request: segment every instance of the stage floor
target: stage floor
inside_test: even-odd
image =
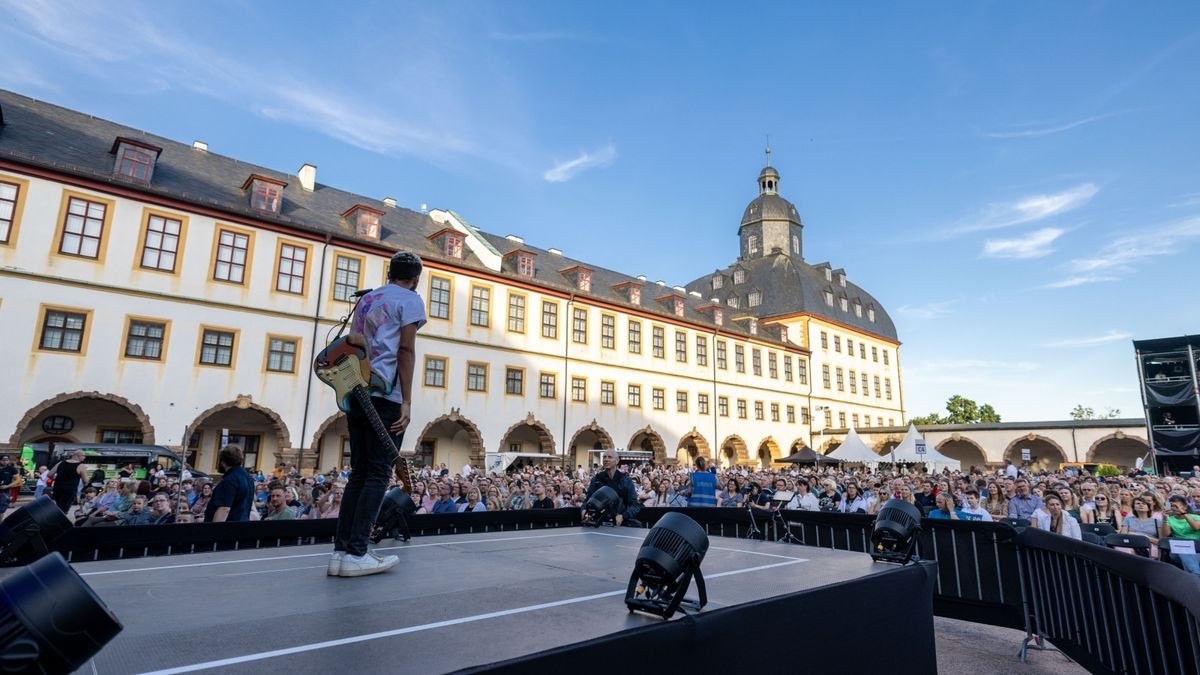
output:
[[[565,528],[519,532],[421,537],[406,544],[385,540],[378,550],[399,555],[401,563],[386,574],[350,579],[325,577],[330,545],[295,547],[74,564],[75,568],[124,623],[125,629],[81,673],[186,672],[208,670],[235,673],[363,673],[384,672],[437,673],[504,660],[658,621],[655,617],[628,613],[623,603],[626,584],[645,530]],[[889,568],[864,554],[714,536],[702,567],[708,583],[709,609],[851,580]]]

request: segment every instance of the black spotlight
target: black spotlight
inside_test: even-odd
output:
[[[696,521],[678,512],[671,512],[664,515],[650,531],[639,550],[627,591],[625,601],[629,611],[641,611],[669,619],[682,604],[698,610],[707,604],[706,589],[700,566],[709,544],[706,532]],[[683,599],[693,577],[695,577],[699,600]]]
[[[72,523],[50,497],[42,496],[20,508],[7,517],[0,526],[0,564],[27,563],[48,553],[50,544],[74,527]]]
[[[872,545],[871,557],[875,560],[898,563],[904,565],[916,559],[914,551],[917,533],[921,531],[922,513],[917,507],[901,499],[890,499],[878,512],[871,539]]]
[[[593,493],[584,506],[583,523],[597,528],[603,523],[614,521],[620,507],[621,500],[616,491],[608,486],[602,486]]]
[[[60,554],[56,552],[40,558],[18,572],[0,581],[0,671],[7,673],[64,673],[76,671],[124,628],[92,590],[66,562]]]
[[[371,539],[374,544],[385,538],[394,538],[409,541],[411,537],[406,518],[416,512],[417,508],[410,496],[401,487],[394,487],[386,493],[377,516]]]

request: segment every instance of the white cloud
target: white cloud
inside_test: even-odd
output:
[[[1058,228],[1045,228],[1031,233],[1022,238],[999,240],[987,240],[982,253],[983,257],[1021,259],[1030,259],[1043,257],[1053,252],[1052,243],[1066,231]]]
[[[1091,257],[1071,260],[1070,268],[1077,273],[1093,273],[1108,270],[1110,274],[1133,271],[1135,265],[1149,258],[1176,254],[1182,250],[1189,240],[1200,237],[1200,217],[1195,217],[1163,226],[1116,238]]]
[[[1091,337],[1062,339],[1046,343],[1044,346],[1050,348],[1074,348],[1100,345],[1128,340],[1133,337],[1132,333],[1121,331],[1113,330],[1103,335]]]
[[[941,301],[915,306],[905,305],[901,306],[896,310],[898,314],[915,318],[927,320],[950,314],[951,312],[950,307],[954,301]]]
[[[965,220],[947,230],[943,235],[954,236],[967,233],[1000,229],[1042,220],[1074,210],[1088,203],[1099,191],[1099,187],[1092,183],[1087,182],[1057,193],[1031,195],[1009,202],[993,203],[984,208],[978,216]]]
[[[986,138],[1004,139],[1046,136],[1063,132],[1097,121],[1123,114],[1128,111],[1120,111],[1091,116],[1061,124],[1038,128],[1015,129],[1010,131],[985,132],[981,135]]]
[[[1047,284],[1044,288],[1055,289],[1067,288],[1096,283],[1109,282],[1119,280],[1119,277],[1107,275],[1076,275],[1053,283]]]
[[[616,149],[611,143],[592,152],[582,152],[579,156],[567,161],[557,163],[543,174],[544,181],[553,182],[567,182],[582,172],[592,168],[609,166],[614,162],[617,156]]]

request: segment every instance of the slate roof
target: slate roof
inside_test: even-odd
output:
[[[799,213],[793,204],[776,193],[762,194],[750,202],[745,209],[740,225],[743,226],[764,220],[785,220],[798,224],[802,224]]]
[[[859,330],[898,342],[895,325],[880,303],[864,290],[847,280],[845,288],[838,281],[838,270],[832,270],[832,281],[826,281],[825,270],[830,267],[828,263],[812,265],[794,259],[785,252],[773,252],[761,257],[738,261],[726,268],[697,279],[686,285],[687,291],[699,291],[706,300],[717,296],[725,307],[730,296],[738,296],[738,311],[751,314],[761,319],[801,312],[806,312],[854,327]],[[748,296],[751,290],[762,290],[762,303],[756,307],[749,307]],[[733,284],[733,271],[739,267],[745,271],[744,284]],[[723,276],[722,288],[713,290],[712,278],[719,274]],[[827,306],[824,295],[826,290],[834,293],[834,307]],[[862,317],[857,316],[854,309],[856,299],[863,305]],[[841,311],[840,300],[842,296],[848,299],[848,311]],[[869,320],[868,308],[875,308],[875,322]]]
[[[495,274],[464,246],[464,260],[448,259],[427,237],[447,226],[424,214],[318,183],[312,192],[303,189],[296,175],[258,166],[179,142],[0,89],[0,158],[145,192],[167,198],[313,233],[395,250],[411,250],[426,258]],[[502,256],[520,247],[537,253],[535,279],[501,273],[519,280],[677,320],[715,328],[710,315],[696,311],[695,306],[709,302],[685,295],[685,316],[677,317],[671,309],[653,299],[674,291],[651,282],[645,283],[641,305],[634,305],[611,286],[625,282],[641,282],[636,278],[482,231],[450,212]],[[110,153],[117,136],[162,148],[149,186],[113,176],[114,155]],[[280,215],[250,209],[248,195],[240,188],[252,173],[286,183]],[[359,203],[383,212],[379,242],[358,236],[342,214]],[[559,271],[578,264],[593,270],[591,293],[581,293]],[[730,320],[720,328],[722,333],[752,337]],[[781,343],[763,331],[754,338],[795,348],[797,344]]]

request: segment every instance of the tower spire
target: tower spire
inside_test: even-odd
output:
[[[771,167],[771,158],[770,135],[766,133],[766,147],[765,151],[766,157],[766,166]]]

